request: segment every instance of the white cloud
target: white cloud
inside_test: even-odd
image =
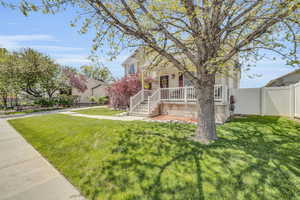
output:
[[[45,42],[58,42],[58,40],[53,37],[54,36],[43,34],[34,34],[30,35],[0,35],[0,47],[2,47],[6,48],[10,50],[16,50],[22,48],[31,48],[44,51],[66,51],[83,50],[83,48],[71,47],[52,45],[38,45],[24,44],[24,42],[32,42],[36,41]]]
[[[53,36],[44,34],[32,34],[30,35],[0,35],[0,41],[20,42],[27,41],[57,41]]]
[[[44,45],[30,45],[26,46],[34,49],[46,50],[57,51],[67,51],[80,50],[84,50],[84,48],[70,47],[60,46]]]
[[[63,55],[59,55],[55,56],[55,59],[58,63],[66,65],[69,64],[88,64],[92,62],[88,59],[88,55],[82,55],[66,54],[61,54]]]

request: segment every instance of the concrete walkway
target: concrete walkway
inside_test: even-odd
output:
[[[102,108],[107,106],[94,106],[92,107],[88,107],[72,108],[60,109],[56,110],[46,111],[36,112],[23,114],[7,115],[0,115],[0,120],[1,118],[6,119],[11,119],[27,117],[36,116],[51,114],[55,114],[58,113],[71,111],[76,110],[81,110],[95,108]]]
[[[66,114],[71,116],[88,117],[86,118],[101,119],[113,120],[128,121],[133,121],[137,120],[148,121],[149,118],[145,117],[131,116],[112,116],[96,115],[92,115],[76,113],[76,112],[67,111],[65,112],[59,112],[62,114]]]
[[[79,200],[84,199],[74,187],[52,166],[29,144],[25,140],[25,139],[11,127],[5,119],[0,119],[0,200]]]

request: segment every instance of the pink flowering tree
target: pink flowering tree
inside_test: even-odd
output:
[[[69,87],[72,87],[77,89],[81,92],[84,92],[87,88],[86,82],[87,82],[85,75],[79,74],[77,72],[70,68],[66,67],[67,68],[63,68],[63,74],[67,81],[66,85]]]
[[[114,108],[115,109],[124,109],[129,107],[130,103],[130,97],[134,95],[141,90],[142,85],[140,80],[138,76],[136,75],[130,75],[132,76],[127,76],[115,82],[108,88],[109,102],[110,106]]]

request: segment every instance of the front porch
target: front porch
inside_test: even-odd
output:
[[[149,90],[143,89],[134,96],[130,98],[130,115],[152,116],[156,116],[160,114],[171,114],[179,116],[196,118],[196,96],[194,87],[177,87],[175,88],[159,88],[155,90]],[[214,93],[215,103],[216,107],[217,105],[216,111],[220,111],[223,119],[227,116],[226,108],[228,103],[228,88],[224,85],[215,85]]]

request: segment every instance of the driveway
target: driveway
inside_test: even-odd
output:
[[[76,200],[83,199],[75,188],[46,160],[29,144],[25,140],[24,138],[11,127],[5,119],[0,119],[0,194],[0,200]]]

